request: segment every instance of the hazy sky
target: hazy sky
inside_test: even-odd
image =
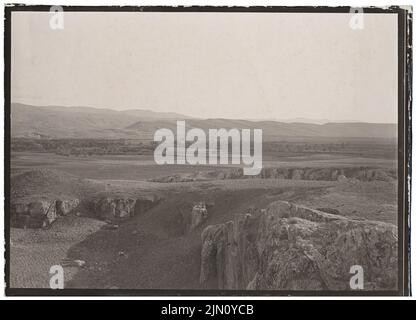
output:
[[[39,105],[84,106],[113,108],[118,110],[135,108],[177,112],[199,117],[217,117],[267,119],[303,117],[317,119],[366,121],[371,122],[397,122],[397,15],[365,14],[363,30],[352,30],[349,26],[350,14],[246,13],[64,13],[64,30],[52,30],[49,26],[50,12],[12,12],[12,101]]]

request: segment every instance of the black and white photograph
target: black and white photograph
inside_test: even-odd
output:
[[[314,295],[369,295],[401,296],[409,294],[409,151],[411,84],[411,51],[408,47],[411,7],[358,8],[342,7],[91,7],[11,5],[5,8],[5,176],[6,293],[12,295],[63,294],[150,295],[246,295],[263,296]]]

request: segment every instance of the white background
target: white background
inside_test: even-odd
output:
[[[394,5],[406,6],[413,5],[413,0],[395,2],[391,1],[339,1],[335,0],[327,1],[318,0],[308,1],[290,0],[272,1],[240,1],[236,0],[222,1],[217,0],[193,1],[186,0],[178,1],[168,0],[160,1],[140,1],[128,0],[110,1],[90,0],[87,2],[84,0],[57,0],[53,1],[43,0],[24,0],[6,1],[2,0],[0,16],[4,18],[4,4],[12,2],[29,4],[34,5],[88,5],[92,6],[105,5],[157,6],[157,5],[170,6],[182,5],[187,6],[193,5],[228,6],[345,6],[360,7],[371,6],[384,7]],[[0,194],[2,194],[4,199],[4,115],[4,99],[3,97],[3,106],[1,118],[0,141]],[[263,299],[323,299],[319,297],[248,297],[208,297],[215,300],[230,299],[248,300]],[[2,215],[0,218],[0,238],[4,246],[4,200],[0,201],[0,211]],[[46,299],[33,297],[29,298],[23,297],[21,298],[5,297],[4,292],[3,271],[0,283],[0,299]],[[4,65],[1,62],[0,91],[0,96],[4,97]],[[415,258],[416,250],[415,231],[411,232],[411,255]],[[157,297],[157,299],[183,299],[192,300],[207,299],[207,297]],[[145,300],[152,299],[152,297],[101,297],[98,299],[141,299]],[[4,253],[0,254],[0,268],[4,269]],[[50,299],[78,299],[75,297],[53,297]],[[4,24],[0,23],[0,33],[4,36]],[[3,60],[4,39],[1,45],[1,56]],[[348,299],[370,299],[365,297],[352,297]],[[329,297],[326,299],[340,299],[343,297]],[[412,288],[416,288],[414,279],[412,279]],[[372,298],[373,299],[392,299],[384,297]],[[393,299],[410,299],[408,298],[394,297]],[[97,299],[92,297],[85,297],[82,299]],[[412,199],[413,197],[413,181],[412,183]],[[413,150],[412,158],[416,157]]]

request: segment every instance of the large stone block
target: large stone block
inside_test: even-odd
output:
[[[209,226],[202,233],[202,244],[200,281],[204,288],[219,289],[293,290],[350,290],[350,268],[355,265],[361,265],[364,271],[364,290],[391,290],[397,288],[398,250],[397,227],[391,224],[364,220],[356,220],[299,206],[281,200],[270,205],[264,210],[253,211],[249,214],[237,215],[234,220],[224,224]]]

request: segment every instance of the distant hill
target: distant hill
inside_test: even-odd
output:
[[[13,103],[11,107],[12,137],[59,138],[98,138],[115,139],[119,138],[138,139],[153,139],[154,132],[160,128],[167,128],[176,133],[176,120],[185,120],[187,128],[200,128],[204,130],[219,128],[231,129],[229,128],[263,129],[263,140],[273,140],[286,137],[295,137],[378,138],[397,138],[397,124],[350,122],[320,124],[296,122],[292,123],[272,121],[257,121],[230,119],[197,119],[174,113],[161,113],[148,110],[133,110],[117,111],[109,109],[102,109],[87,107],[58,107],[52,106],[42,107]]]
[[[288,123],[272,121],[254,121],[226,119],[190,119],[186,120],[186,129],[196,128],[200,128],[206,131],[211,128],[222,128],[229,129],[233,128],[262,129],[264,138],[268,140],[272,140],[279,137],[344,137],[355,138],[359,137],[372,138],[395,138],[397,135],[397,125],[393,124],[354,123],[331,123],[321,124],[299,123]],[[158,128],[166,128],[176,132],[176,122],[168,120],[153,122],[138,122],[127,127],[128,130],[133,130],[144,133],[153,133]]]
[[[350,120],[338,120],[332,121],[328,119],[321,119],[303,118],[290,118],[286,119],[274,119],[278,122],[291,123],[306,123],[317,124],[336,123],[353,123],[358,121]]]
[[[138,134],[135,132],[130,132],[124,128],[138,121],[150,121],[168,119],[172,120],[177,119],[187,119],[188,117],[183,115],[172,113],[161,113],[148,110],[131,110],[117,111],[115,110],[86,107],[33,106],[17,103],[12,103],[11,108],[12,137],[76,138],[133,138]]]

